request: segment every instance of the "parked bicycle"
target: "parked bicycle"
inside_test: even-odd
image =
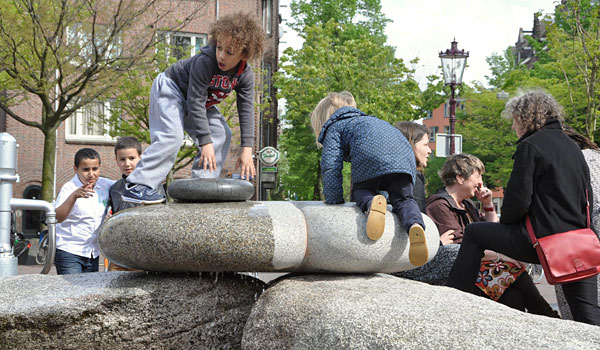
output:
[[[37,264],[41,265],[45,264],[46,258],[48,254],[49,245],[48,234],[48,230],[43,230],[45,231],[40,232],[40,235],[38,249],[35,259]]]
[[[32,244],[26,239],[22,233],[17,232],[16,225],[16,216],[14,212],[12,213],[11,222],[10,239],[11,247],[13,250],[13,255],[17,258],[28,251]]]

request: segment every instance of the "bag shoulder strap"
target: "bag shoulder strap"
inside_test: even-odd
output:
[[[526,227],[531,241],[534,247],[538,244],[534,231],[528,214],[526,217]],[[589,204],[588,191],[586,188],[586,201],[587,221],[587,228],[590,228],[590,223]]]
[[[528,214],[526,217],[526,226],[531,242],[535,248],[538,244],[537,239],[534,232],[529,216]]]

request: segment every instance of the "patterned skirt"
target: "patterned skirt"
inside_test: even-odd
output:
[[[517,278],[526,270],[512,263],[500,261],[496,262],[492,261],[483,261],[480,268],[475,284],[479,288],[489,297],[496,302],[508,287],[517,280]]]

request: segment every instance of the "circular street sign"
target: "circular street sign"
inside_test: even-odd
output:
[[[262,163],[267,166],[271,166],[276,164],[279,158],[279,151],[273,147],[268,146],[266,147],[265,147],[259,151],[259,157]]]

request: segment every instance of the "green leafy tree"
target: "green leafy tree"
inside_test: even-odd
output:
[[[488,81],[489,85],[495,88],[504,88],[506,81],[507,77],[510,73],[512,71],[516,69],[515,64],[515,58],[510,48],[507,48],[502,55],[495,53],[485,59],[488,65],[492,74],[489,76],[485,76]]]
[[[281,116],[283,132],[279,140],[279,145],[287,162],[286,173],[280,171],[281,187],[285,197],[303,200],[321,200],[320,153],[315,144],[315,136],[310,125],[309,115],[319,101],[332,91],[350,91],[355,97],[358,107],[365,112],[393,123],[400,120],[412,120],[424,115],[425,111],[414,107],[422,102],[420,91],[412,76],[412,71],[407,68],[402,60],[394,57],[394,48],[386,45],[383,31],[388,20],[381,14],[379,1],[294,1],[291,6],[292,15],[296,22],[292,25],[306,41],[300,50],[286,49],[279,65],[284,72],[276,76],[276,84],[280,92],[279,96],[287,100],[286,112]],[[346,188],[348,184],[349,167],[344,168]]]
[[[600,82],[600,5],[597,1],[583,0],[568,0],[559,6],[556,12],[556,20],[550,28],[548,35],[549,55],[554,58],[562,74],[568,95],[563,99],[569,121],[579,127],[583,121],[584,134],[593,140],[597,127],[598,110],[600,102],[599,90],[598,86]]]
[[[498,99],[497,94],[501,90],[487,90],[481,86],[476,85],[472,88],[467,86],[461,95],[467,100],[465,111],[458,114],[460,132],[463,136],[463,152],[475,155],[483,162],[486,168],[486,172],[483,177],[487,186],[491,188],[504,187],[512,170],[512,155],[515,149],[516,134],[511,130],[512,120],[503,116],[505,101]]]
[[[53,184],[56,142],[56,131],[60,124],[80,108],[95,100],[111,96],[127,73],[140,67],[149,67],[148,55],[153,49],[157,41],[156,30],[177,30],[187,24],[203,7],[204,1],[197,3],[195,10],[179,15],[180,3],[187,5],[187,1],[153,0],[0,0],[0,92],[0,107],[6,114],[22,124],[39,129],[44,135],[42,182],[42,199],[52,201],[54,192]],[[17,107],[22,104],[35,102],[42,108],[38,118],[30,118],[20,115]]]

